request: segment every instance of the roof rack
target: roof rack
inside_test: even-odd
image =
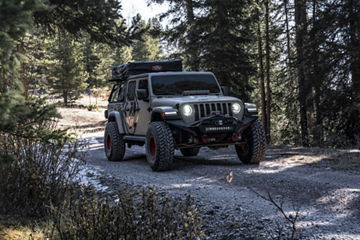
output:
[[[182,61],[180,60],[170,60],[168,61],[144,61],[130,62],[126,64],[123,64],[119,66],[113,66],[112,69],[112,78],[108,81],[123,81],[127,80],[130,76],[139,74],[156,72],[181,71],[182,71]]]

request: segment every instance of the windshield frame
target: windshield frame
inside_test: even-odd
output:
[[[149,88],[150,86],[149,91],[151,88],[151,95],[157,97],[162,97],[181,96],[185,96],[181,94],[162,95],[160,94],[156,95],[153,90],[153,88],[152,77],[163,76],[173,76],[192,75],[208,75],[212,76],[215,80],[216,83],[219,90],[219,92],[215,93],[210,93],[205,95],[217,95],[215,96],[223,95],[222,89],[217,79],[213,73],[211,72],[183,72],[179,73],[175,72],[166,72],[168,73],[154,74],[149,74],[149,83],[150,81]],[[205,89],[203,90],[207,90],[209,89]]]

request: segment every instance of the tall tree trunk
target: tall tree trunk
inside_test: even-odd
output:
[[[322,146],[323,136],[322,115],[320,107],[320,97],[321,95],[320,88],[322,80],[322,73],[320,73],[320,70],[318,66],[319,60],[319,54],[318,47],[316,41],[317,41],[316,36],[317,31],[316,20],[317,14],[316,8],[317,4],[317,0],[313,0],[312,24],[312,32],[311,36],[312,50],[312,65],[313,71],[312,75],[314,80],[313,84],[314,90],[314,96],[315,118],[315,127],[314,136],[315,144],[318,146]]]
[[[194,28],[194,23],[195,19],[194,12],[194,7],[193,0],[186,0],[185,2],[186,6],[186,10],[188,25],[189,23],[190,29],[188,35],[189,46],[188,55],[187,53],[189,60],[189,65],[193,71],[199,71],[200,67],[200,63],[198,53],[199,51],[196,39],[197,35]]]
[[[289,26],[288,9],[288,0],[284,0],[284,4],[285,22],[286,34],[287,52],[287,68],[288,74],[291,70],[291,62],[292,58],[291,56],[290,39],[290,30]]]
[[[352,87],[352,102],[353,102],[351,110],[348,113],[345,133],[346,133],[348,139],[354,144],[359,144],[360,130],[360,93],[360,30],[360,4],[358,0],[349,0],[347,4],[348,4],[349,21],[349,29],[350,45],[348,49],[350,58],[350,68]]]
[[[67,106],[68,106],[68,92],[67,91],[63,91],[63,95],[64,105]]]
[[[217,58],[221,60],[220,61],[224,59],[225,61],[228,56],[225,52],[226,48],[227,50],[226,43],[227,45],[226,39],[228,38],[226,28],[226,9],[225,2],[222,0],[216,0],[214,1],[215,5],[214,7],[216,11],[216,13],[217,25],[215,30],[217,35],[215,41],[217,41],[217,43],[219,47],[215,52]],[[218,74],[220,75],[220,82],[224,85],[229,87],[231,92],[233,89],[234,81],[226,76],[228,76],[228,72],[225,70],[225,66],[223,64],[219,69],[217,73]]]
[[[296,38],[297,62],[298,82],[299,94],[298,98],[300,107],[300,116],[301,134],[302,146],[308,146],[309,142],[308,136],[307,117],[307,110],[306,99],[307,95],[306,92],[305,65],[304,42],[304,38],[307,32],[306,29],[306,0],[295,0],[295,16]]]
[[[257,9],[258,20],[257,25],[257,37],[258,45],[259,65],[259,83],[261,99],[261,114],[262,112],[261,119],[266,133],[268,132],[267,129],[267,114],[266,107],[265,92],[264,75],[263,56],[263,51],[262,42],[261,29],[260,12],[258,7]],[[257,0],[257,4],[259,5],[259,1]]]
[[[21,81],[24,88],[24,95],[25,99],[28,99],[29,89],[28,83],[26,78],[25,75],[25,63],[21,63],[20,66],[20,72],[19,70],[20,76],[20,81]],[[22,40],[21,43],[17,45],[17,50],[20,54],[25,55],[25,50],[24,43]]]
[[[267,105],[266,110],[267,110],[267,114],[266,121],[267,119],[266,126],[266,130],[267,130],[266,134],[267,142],[270,143],[271,139],[271,98],[270,77],[270,53],[271,55],[270,48],[270,42],[269,21],[269,0],[265,0],[265,27],[266,37],[265,41],[266,47],[266,94],[266,101]]]
[[[360,34],[360,30],[359,9],[360,5],[358,1],[350,0],[348,2],[349,20],[349,24],[350,46],[350,67],[352,79],[352,86],[355,94],[359,101],[360,101],[359,95],[360,89]]]
[[[224,35],[225,15],[224,8],[222,0],[216,0],[217,16],[218,25],[217,29],[219,44],[220,47],[224,47],[224,41],[223,37]]]

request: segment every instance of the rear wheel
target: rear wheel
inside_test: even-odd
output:
[[[104,145],[105,153],[109,161],[122,161],[125,153],[125,143],[123,139],[123,135],[120,134],[117,126],[115,122],[108,122],[105,129],[104,140]]]
[[[243,135],[244,142],[241,144],[235,146],[236,151],[239,158],[243,163],[248,164],[255,164],[259,163],[263,160],[265,153],[266,147],[266,143],[265,132],[260,120],[256,119],[258,120],[254,121],[250,127],[246,129]]]
[[[180,149],[181,152],[183,156],[196,156],[199,152],[200,148],[183,148],[185,149]]]
[[[174,142],[171,130],[165,122],[152,122],[149,126],[146,137],[146,157],[149,164],[154,171],[163,171],[171,169],[173,161],[174,151]]]

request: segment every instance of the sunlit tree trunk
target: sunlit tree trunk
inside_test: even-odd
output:
[[[257,37],[258,45],[259,65],[259,82],[261,102],[261,119],[266,133],[267,131],[267,117],[266,104],[265,93],[264,74],[263,55],[262,37],[261,34],[261,20],[260,16],[261,16],[259,8],[257,8],[258,21],[257,24]],[[257,4],[259,5],[259,1],[257,0]]]

